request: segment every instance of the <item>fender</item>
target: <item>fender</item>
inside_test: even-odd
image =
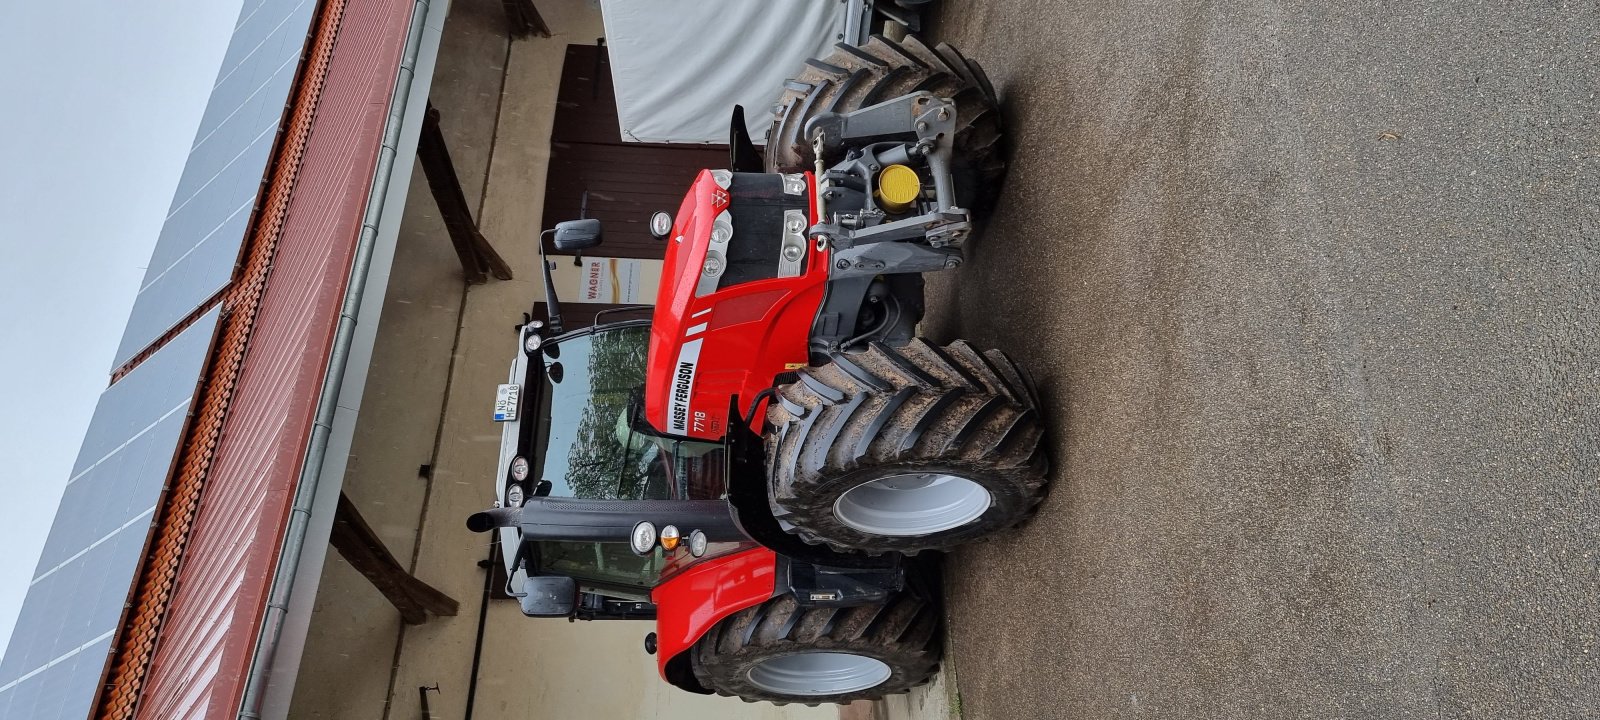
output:
[[[727,503],[731,510],[734,522],[744,536],[779,554],[782,559],[826,567],[871,570],[891,569],[899,566],[890,555],[874,556],[857,553],[838,553],[823,545],[811,545],[784,529],[773,513],[767,482],[764,437],[745,423],[730,423],[725,443],[727,455]],[[738,418],[742,412],[738,407],[736,397],[728,411],[728,417]]]
[[[664,680],[688,690],[703,692],[677,681],[669,671],[669,664],[692,647],[702,636],[724,618],[770,599],[776,591],[776,554],[766,548],[753,548],[702,562],[660,584],[651,591],[651,601],[657,605],[657,652],[658,668]]]

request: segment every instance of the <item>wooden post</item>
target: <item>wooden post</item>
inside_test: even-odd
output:
[[[458,610],[458,602],[411,575],[394,557],[373,531],[346,495],[341,493],[329,542],[352,566],[360,572],[396,607],[405,623],[414,625],[423,623],[429,614],[437,616],[455,616]]]
[[[474,284],[484,283],[489,273],[502,280],[512,279],[511,268],[484,237],[475,221],[456,174],[439,125],[439,112],[429,102],[418,142],[418,158],[463,269],[467,283]]]
[[[548,38],[552,34],[531,0],[501,0],[506,13],[510,33],[512,37],[523,38],[535,35]]]

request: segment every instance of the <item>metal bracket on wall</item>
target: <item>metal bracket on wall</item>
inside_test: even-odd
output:
[[[431,709],[428,694],[430,691],[435,693],[439,692],[439,687],[437,683],[431,686],[418,686],[419,698],[419,706],[422,720],[435,720],[436,717]]]

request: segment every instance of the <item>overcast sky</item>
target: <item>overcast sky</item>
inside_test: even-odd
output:
[[[243,0],[192,0],[125,3],[69,1],[12,4],[0,29],[0,89],[6,111],[0,114],[0,323],[0,377],[6,396],[0,408],[0,548],[0,647],[5,647],[99,393],[105,388],[112,360]]]

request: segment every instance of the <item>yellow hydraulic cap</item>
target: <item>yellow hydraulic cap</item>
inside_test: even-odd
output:
[[[884,168],[879,175],[875,197],[886,211],[892,213],[902,213],[909,209],[921,193],[921,182],[915,171],[905,165],[895,164]]]

